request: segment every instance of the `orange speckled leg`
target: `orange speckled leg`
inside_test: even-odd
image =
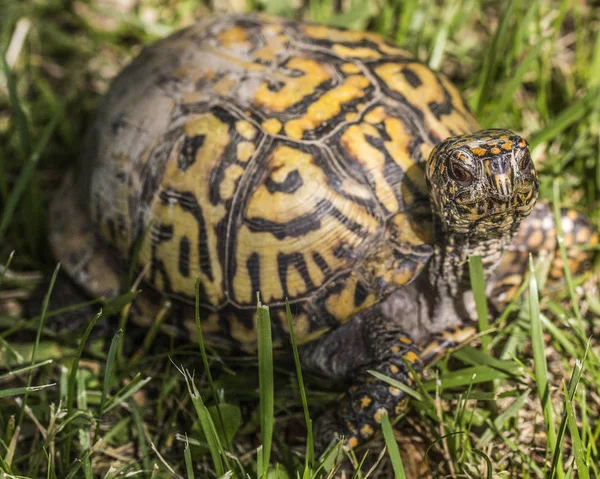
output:
[[[402,391],[378,379],[367,371],[372,370],[405,384],[411,383],[407,363],[418,372],[421,368],[420,351],[407,334],[399,329],[398,325],[384,317],[376,307],[360,315],[334,332],[332,337],[325,337],[321,343],[310,345],[303,356],[305,366],[333,378],[340,378],[350,379],[353,383],[336,408],[318,419],[315,430],[318,445],[323,449],[335,436],[343,436],[348,447],[353,448],[371,437],[379,429],[382,415],[386,413],[392,418],[398,416],[406,405],[406,397]]]

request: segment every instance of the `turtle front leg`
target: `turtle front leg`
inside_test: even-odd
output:
[[[351,380],[351,386],[337,407],[316,420],[315,435],[317,445],[323,448],[335,437],[343,436],[348,447],[353,448],[371,437],[379,429],[382,415],[386,413],[392,418],[400,414],[406,403],[406,397],[402,391],[378,379],[367,371],[372,370],[406,384],[410,384],[410,376],[407,366],[407,362],[416,371],[421,370],[420,350],[396,322],[384,316],[379,307],[374,308],[361,314],[317,342],[309,344],[301,349],[301,360],[304,367],[336,380]]]

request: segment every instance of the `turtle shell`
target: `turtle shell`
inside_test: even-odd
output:
[[[200,282],[200,304],[216,315],[229,314],[228,333],[243,342],[253,340],[251,320],[239,319],[256,307],[257,291],[264,303],[277,307],[289,299],[298,314],[296,324],[299,336],[343,322],[411,280],[420,272],[431,250],[431,214],[423,163],[435,145],[448,137],[479,129],[456,89],[445,77],[415,60],[411,54],[377,35],[269,17],[244,15],[212,17],[180,31],[144,50],[114,81],[99,110],[74,176],[68,178],[52,206],[51,223],[53,249],[73,278],[94,294],[113,294],[120,288],[128,263],[134,258],[146,284],[176,302],[194,304],[196,277]],[[248,330],[239,333],[241,320]]]

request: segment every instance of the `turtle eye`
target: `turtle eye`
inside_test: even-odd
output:
[[[469,184],[472,180],[472,174],[468,171],[461,165],[460,165],[458,161],[451,159],[449,167],[450,177],[456,181],[462,184]]]

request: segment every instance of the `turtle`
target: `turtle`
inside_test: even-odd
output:
[[[94,297],[113,298],[127,287],[130,267],[138,271],[142,291],[134,303],[138,322],[147,323],[168,303],[172,331],[195,338],[194,305],[199,302],[203,335],[213,342],[251,353],[256,349],[256,294],[270,309],[274,346],[286,349],[290,334],[286,317],[286,301],[290,306],[303,369],[349,385],[338,407],[319,418],[319,438],[343,437],[347,448],[357,447],[377,431],[383,414],[399,415],[406,406],[405,393],[367,373],[370,369],[409,385],[409,368],[418,373],[431,357],[474,333],[475,306],[469,282],[468,258],[481,255],[491,303],[499,309],[512,299],[526,269],[528,254],[556,254],[553,213],[545,202],[537,202],[539,182],[526,139],[508,129],[481,129],[459,92],[444,75],[427,67],[404,49],[377,34],[258,14],[208,16],[144,49],[113,81],[84,140],[81,156],[50,203],[50,247],[73,282]],[[578,270],[589,263],[591,253],[576,246],[597,243],[597,232],[582,214],[566,209],[562,213],[571,269]],[[557,258],[555,276],[559,281],[562,262]]]

